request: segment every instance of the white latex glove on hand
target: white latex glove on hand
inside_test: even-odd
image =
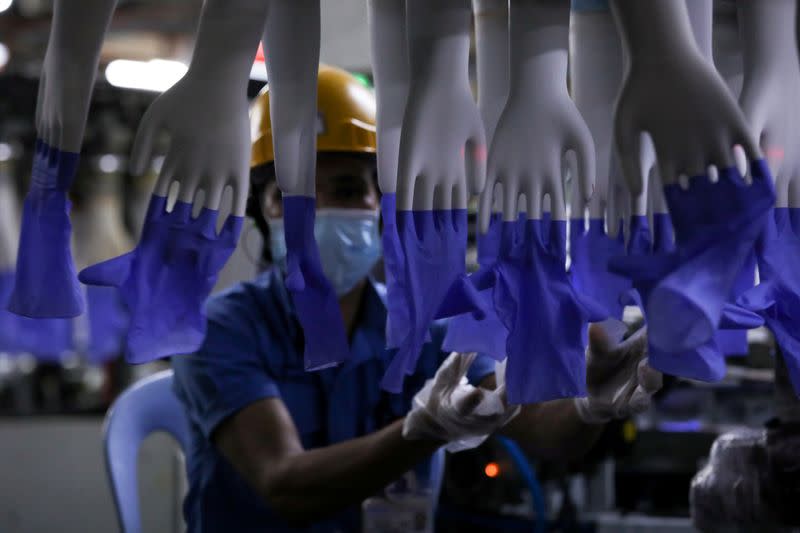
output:
[[[628,338],[623,340],[627,328],[625,323],[611,319],[591,326],[589,332],[589,347],[587,351],[587,384],[588,396],[574,400],[578,414],[583,421],[590,424],[598,424],[640,413],[649,408],[652,395],[662,387],[662,374],[647,365],[647,332],[646,327],[641,328]]]
[[[433,378],[427,381],[425,385],[414,397],[410,413],[406,416],[403,429],[403,437],[409,440],[431,439],[447,442],[446,449],[453,452],[474,448],[482,443],[488,436],[508,423],[519,411],[519,406],[510,406],[506,399],[506,391],[504,379],[505,365],[499,363],[496,375],[497,387],[494,391],[472,386],[467,381],[465,376],[476,356],[476,353],[462,354],[453,352],[442,364]]]

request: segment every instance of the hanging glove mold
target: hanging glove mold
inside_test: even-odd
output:
[[[479,203],[481,232],[487,231],[493,207],[503,211],[499,257],[493,269],[493,302],[496,313],[508,332],[506,345],[508,398],[512,404],[531,403],[558,398],[586,395],[585,360],[582,334],[589,320],[600,320],[606,316],[601,307],[586,300],[574,290],[566,270],[566,209],[564,195],[564,175],[561,164],[567,152],[574,152],[576,164],[572,171],[581,190],[581,209],[590,197],[594,181],[595,157],[591,135],[566,88],[569,39],[569,4],[512,0],[509,5],[510,35],[510,77],[508,98],[495,131],[488,159],[487,182]],[[526,220],[518,222],[518,209],[523,197]],[[543,202],[549,198],[552,221],[544,213]]]
[[[680,353],[704,345],[713,335],[720,323],[723,309],[738,275],[764,223],[767,211],[774,200],[772,180],[765,162],[758,159],[751,164],[752,184],[748,185],[735,167],[720,170],[716,184],[706,175],[692,177],[689,187],[685,190],[677,183],[665,186],[664,191],[675,232],[675,251],[641,256],[632,255],[612,261],[614,271],[631,278],[636,283],[646,281],[653,283],[646,305],[646,314],[650,320],[650,347],[668,353]]]
[[[628,61],[615,109],[614,137],[617,154],[632,196],[638,197],[643,188],[642,147],[644,138],[652,139],[661,180],[676,236],[676,250],[672,254],[628,258],[632,261],[620,272],[635,281],[659,273],[647,304],[650,346],[671,353],[679,353],[699,347],[711,338],[719,325],[724,304],[775,199],[772,180],[755,137],[735,99],[711,62],[707,60],[695,39],[686,2],[641,2],[622,0],[610,3]],[[752,184],[748,185],[734,166],[734,145],[750,161]],[[679,184],[681,175],[692,176],[685,191]],[[653,53],[639,53],[646,48]]]
[[[800,108],[795,103],[800,86],[800,62],[797,43],[798,2],[781,1],[777,2],[738,2],[738,13],[744,68],[744,76],[740,104],[754,135],[760,142],[776,182],[776,207],[756,245],[756,250],[761,284],[744,295],[739,301],[764,317],[784,355],[794,389],[800,394],[797,334],[798,289],[798,251],[797,237],[800,233],[800,213],[798,209],[798,177],[800,173]]]
[[[243,222],[243,217],[229,215],[218,235],[216,229],[218,212],[204,207],[197,218],[192,218],[192,205],[178,200],[171,212],[166,211],[167,197],[152,195],[139,244],[129,253],[89,267],[80,272],[79,279],[89,285],[117,287],[130,315],[130,327],[127,337],[126,359],[131,363],[142,363],[169,356],[194,352],[202,343],[206,329],[206,321],[202,306],[213,288],[219,272],[235,248]]]
[[[70,318],[80,315],[84,309],[83,293],[76,277],[76,272],[70,249],[71,224],[69,218],[70,204],[67,194],[76,172],[79,157],[77,153],[65,152],[49,146],[42,141],[37,141],[35,150],[30,188],[24,203],[15,281],[8,308],[12,313],[33,318]]]
[[[140,122],[131,152],[129,171],[137,177],[151,168],[156,149],[164,138],[163,161],[148,209],[140,242],[134,250],[124,255],[82,270],[80,279],[88,284],[118,287],[131,317],[126,356],[130,362],[138,363],[166,356],[193,352],[201,345],[205,332],[205,319],[202,306],[213,287],[220,271],[236,246],[246,209],[250,175],[248,162],[252,153],[246,89],[254,51],[263,32],[268,9],[265,3],[242,0],[204,3],[190,68],[183,77],[151,103]],[[216,223],[226,190],[230,190],[231,212],[217,234]],[[165,209],[169,192],[177,192],[177,202],[170,212]],[[192,206],[199,206],[201,195],[203,207],[196,218],[192,218]]]
[[[314,233],[315,211],[315,199],[304,196],[285,196],[283,200],[285,237],[287,249],[287,269],[285,284],[289,291],[304,333],[305,344],[304,355],[305,370],[317,370],[337,365],[349,358],[349,348],[343,320],[336,293],[324,273]]]
[[[478,320],[473,313],[460,314],[450,319],[442,346],[445,351],[466,352],[474,351],[488,355],[498,361],[502,361],[506,356],[507,331],[494,310],[493,301],[493,287],[480,289],[479,295],[485,316],[482,320]],[[478,280],[482,279],[492,283],[493,269],[499,255],[502,223],[502,217],[498,212],[491,216],[488,232],[484,234],[479,233],[477,239],[478,261],[481,269],[469,278],[477,285],[483,284]],[[517,228],[524,227],[524,219],[521,220]]]
[[[648,357],[650,366],[664,373],[713,383],[720,380],[725,376],[725,359],[714,337],[694,349],[676,353],[667,352],[650,344]],[[628,250],[629,257],[651,257],[670,253],[674,250],[673,229],[669,215],[656,212],[653,216],[654,229],[651,237],[647,216],[632,216],[630,223]],[[731,304],[724,304],[719,327],[734,329],[748,329],[759,326],[763,322],[757,316]],[[658,279],[658,273],[654,271],[652,279],[642,278],[634,282],[634,287],[623,300],[627,305],[635,305],[644,311]]]
[[[397,230],[403,258],[402,277],[403,297],[398,300],[407,307],[409,326],[382,380],[382,387],[393,392],[399,392],[405,375],[413,371],[434,319],[478,310],[480,296],[465,276],[465,258],[467,238],[467,194],[480,194],[485,181],[486,143],[480,116],[472,95],[469,78],[469,57],[472,11],[470,0],[445,0],[437,3],[424,0],[406,0],[409,79],[408,95],[403,116],[398,159],[397,186]]]
[[[402,249],[397,232],[396,213],[398,161],[401,130],[409,83],[408,49],[406,39],[405,0],[372,0],[367,2],[375,96],[377,103],[377,157],[378,179],[381,192],[382,236],[383,257],[385,270],[387,316],[386,335],[388,349],[395,349],[399,346],[409,329],[408,305],[404,302]]]
[[[14,289],[9,304],[9,310],[16,314],[36,318],[69,318],[79,316],[84,310],[83,293],[77,281],[74,263],[70,251],[70,204],[66,196],[75,174],[83,138],[103,41],[117,1],[102,1],[83,2],[77,11],[70,2],[54,1],[48,42],[41,69],[34,120],[37,134],[30,191],[26,197],[24,204]]]
[[[572,283],[576,290],[595,301],[602,306],[609,317],[621,319],[624,307],[620,302],[620,297],[632,287],[630,281],[623,277],[608,271],[607,266],[610,259],[624,253],[625,246],[621,220],[616,239],[607,235],[605,229],[605,221],[601,219],[590,219],[588,231],[582,218],[570,220],[570,247],[571,265],[570,272]]]
[[[773,333],[783,355],[794,390],[800,397],[800,277],[797,266],[800,262],[800,240],[792,228],[790,212],[797,209],[775,208],[756,247],[760,280],[760,284],[741,296],[738,301],[743,307],[757,313],[763,317],[767,326]]]

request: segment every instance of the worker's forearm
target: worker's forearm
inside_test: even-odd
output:
[[[371,434],[330,446],[305,451],[288,457],[275,466],[277,471],[271,475],[265,496],[271,507],[292,522],[308,522],[357,503],[374,494],[431,455],[442,443],[421,440],[413,441],[404,439],[402,435],[403,421],[399,420],[383,429]]]
[[[502,433],[513,439],[532,456],[543,459],[568,461],[578,458],[590,450],[600,436],[604,426],[587,424],[581,420],[577,413],[572,399],[565,399],[523,406],[519,414],[503,428]]]
[[[625,49],[632,61],[640,60],[661,61],[680,58],[689,53],[699,53],[690,22],[685,1],[676,0],[611,0],[612,11]]]

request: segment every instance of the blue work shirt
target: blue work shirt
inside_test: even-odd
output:
[[[213,445],[211,437],[215,429],[225,420],[253,402],[270,397],[281,397],[293,419],[305,449],[325,446],[371,433],[404,416],[409,410],[413,396],[434,373],[446,355],[440,348],[445,333],[443,323],[431,328],[431,342],[425,345],[415,373],[407,377],[402,394],[391,394],[380,389],[380,381],[391,358],[385,349],[385,286],[371,280],[366,289],[351,338],[351,360],[338,367],[307,373],[303,365],[303,335],[279,270],[272,268],[250,282],[240,283],[207,301],[208,330],[202,347],[194,354],[174,357],[175,391],[187,411],[191,433],[191,445],[186,457],[189,491],[184,503],[184,514],[189,532],[216,532],[295,531],[270,510]],[[334,517],[305,529],[309,531],[360,531],[360,508],[355,506]],[[478,357],[470,370],[469,377],[473,383],[494,372],[494,361],[486,357]]]

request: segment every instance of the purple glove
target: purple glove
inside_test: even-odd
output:
[[[388,348],[397,348],[405,337],[410,329],[409,307],[404,300],[405,295],[404,282],[404,260],[402,246],[399,240],[396,218],[396,196],[393,192],[382,196],[381,201],[382,223],[382,243],[386,285],[387,289],[387,316],[386,335]]]
[[[508,332],[494,310],[493,299],[493,287],[480,289],[479,296],[486,314],[483,320],[478,320],[473,313],[464,313],[450,319],[442,347],[444,351],[465,353],[474,352],[485,354],[498,361],[505,359]],[[477,240],[478,260],[481,270],[469,278],[475,283],[481,276],[489,274],[493,277],[487,282],[494,283],[492,270],[499,254],[502,222],[500,214],[493,214],[486,234],[478,234]],[[524,228],[524,219],[520,219],[518,229]]]
[[[650,346],[668,353],[681,353],[698,347],[710,340],[720,323],[724,306],[731,293],[734,282],[762,229],[767,213],[774,201],[773,182],[765,162],[759,159],[751,164],[752,184],[748,186],[736,168],[720,169],[718,183],[712,183],[707,176],[692,177],[688,191],[676,184],[665,186],[664,191],[675,229],[676,249],[673,253],[616,258],[611,264],[612,270],[637,281],[653,282],[654,286],[647,301],[647,315],[651,319],[649,333]]]
[[[773,333],[783,355],[792,385],[796,393],[800,396],[800,269],[800,239],[793,228],[793,222],[800,218],[799,209],[775,208],[773,215],[769,218],[762,235],[757,242],[756,249],[761,284],[740,296],[737,303],[750,310],[756,312],[764,318],[767,326]]]
[[[124,351],[124,341],[127,334],[130,321],[127,310],[118,290],[112,287],[101,287],[89,286],[87,290],[87,308],[89,332],[87,359],[91,364],[101,364],[114,359]]]
[[[749,347],[747,339],[747,331],[742,329],[736,330],[718,330],[715,334],[715,338],[719,347],[721,352],[726,356],[748,355]],[[755,280],[756,256],[754,250],[747,258],[743,267],[736,278],[728,301],[735,302],[740,295],[753,288]]]
[[[714,337],[692,350],[676,353],[667,352],[650,344],[648,352],[650,366],[664,373],[709,382],[719,381],[724,377],[726,369],[725,359]],[[674,249],[671,221],[668,214],[654,214],[654,231],[651,237],[647,216],[635,216],[631,218],[628,251],[629,257],[652,256],[668,253]],[[762,322],[758,316],[730,304],[724,304],[719,327],[737,329],[758,327]],[[628,305],[635,305],[644,310],[656,284],[653,280],[634,281],[634,286],[623,301]]]
[[[73,336],[72,319],[33,319],[16,315],[4,309],[0,311],[0,351],[16,354],[25,353],[33,355],[37,360],[47,362],[60,362],[65,354],[73,349]],[[2,272],[0,276],[0,304],[7,303],[10,296],[14,280],[14,272]]]
[[[404,301],[409,307],[410,328],[389,365],[382,381],[383,388],[391,392],[400,392],[404,377],[414,371],[419,355],[429,333],[429,329],[434,319],[474,311],[480,319],[485,316],[480,310],[480,297],[477,290],[467,278],[465,272],[465,259],[468,227],[466,209],[452,210],[416,211],[398,211],[397,216],[398,233],[404,256]]]
[[[89,285],[110,286],[117,287],[131,317],[127,341],[126,360],[134,364],[174,355],[192,353],[201,346],[206,330],[206,319],[202,308],[216,281],[218,274],[235,248],[243,222],[243,217],[229,216],[218,235],[216,229],[218,212],[204,208],[196,219],[192,219],[192,204],[178,201],[171,212],[166,211],[167,198],[152,195],[140,241],[134,251],[87,268],[78,275],[81,281]]]
[[[582,334],[588,322],[601,320],[606,315],[601,306],[575,292],[565,269],[566,251],[566,221],[526,220],[523,233],[519,231],[516,222],[503,222],[500,254],[495,268],[497,280],[494,292],[494,304],[498,315],[508,331],[507,349],[508,359],[506,376],[509,402],[513,404],[535,403],[560,398],[582,396],[586,394],[585,357]]]
[[[79,154],[61,151],[37,140],[36,144],[30,188],[24,202],[15,282],[8,306],[9,310],[19,315],[35,318],[70,318],[80,315],[84,309],[83,292],[76,278],[76,272],[70,249],[71,225],[69,215],[71,205],[67,197],[67,193],[76,173]]]
[[[621,220],[617,238],[612,238],[605,233],[605,223],[603,219],[590,219],[587,231],[584,219],[571,219],[570,224],[570,243],[571,265],[570,272],[572,283],[576,290],[597,302],[604,307],[608,316],[618,319],[622,318],[624,307],[620,301],[620,296],[631,288],[631,281],[621,276],[610,272],[607,268],[608,261],[613,257],[624,254],[625,246]]]
[[[315,212],[315,198],[301,196],[285,196],[283,200],[284,216],[284,228],[287,251],[287,270],[285,285],[291,294],[293,303],[303,330],[305,339],[304,358],[305,369],[309,371],[318,370],[334,366],[347,360],[350,355],[348,340],[336,293],[324,274],[314,234]]]

